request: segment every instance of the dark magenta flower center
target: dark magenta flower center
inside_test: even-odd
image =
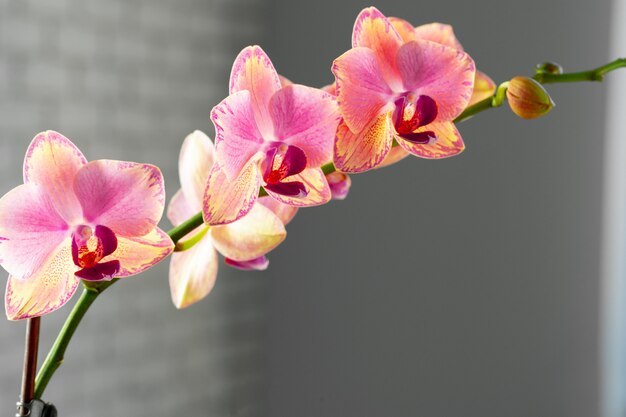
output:
[[[75,275],[86,280],[93,281],[97,281],[113,277],[120,270],[120,262],[116,260],[100,263],[103,258],[115,252],[118,243],[115,233],[110,229],[101,225],[95,226],[95,232],[90,226],[84,225],[78,226],[72,237],[72,257],[75,265],[81,268]]]
[[[433,131],[414,132],[419,128],[427,125],[431,123],[436,119],[438,112],[438,107],[436,101],[429,96],[423,95],[419,96],[413,104],[409,98],[409,94],[404,94],[395,101],[395,109],[393,115],[393,121],[396,131],[400,137],[410,142],[421,144],[428,144],[433,142],[436,138]]]
[[[266,190],[287,196],[296,197],[305,197],[308,193],[305,186],[301,181],[285,181],[288,177],[299,174],[306,168],[307,160],[305,153],[301,148],[280,142],[276,142],[266,152],[266,157],[262,164],[261,168]]]

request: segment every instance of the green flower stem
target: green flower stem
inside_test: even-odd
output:
[[[104,290],[115,283],[119,279],[114,279],[110,281],[98,282],[84,282],[85,289],[67,319],[43,364],[36,378],[35,391],[35,398],[40,399],[49,381],[56,370],[62,363],[66,349],[80,322],[91,305]],[[621,58],[593,70],[573,73],[564,73],[558,74],[542,72],[535,74],[534,79],[543,84],[552,83],[590,81],[602,81],[605,74],[619,68],[626,67],[626,58]],[[485,110],[502,105],[506,97],[507,81],[498,87],[494,96],[489,97],[470,106],[454,120],[455,124],[461,122]],[[203,224],[201,211],[183,223],[170,230],[168,234],[176,245],[185,236]],[[322,166],[322,171],[326,175],[336,170],[332,162]],[[182,243],[178,250],[186,250],[198,241],[191,239],[186,242]],[[266,191],[261,187],[259,196],[267,195]],[[397,146],[395,140],[393,146]]]
[[[459,123],[464,121],[483,111],[491,108],[498,107],[502,106],[506,97],[506,91],[508,87],[509,82],[508,81],[499,85],[494,95],[476,103],[472,106],[468,106],[454,121],[455,123]]]
[[[35,388],[34,397],[40,399],[45,389],[54,373],[63,362],[65,352],[73,335],[85,314],[90,306],[95,300],[99,294],[97,291],[85,289],[80,298],[70,313],[49,353],[44,362],[35,380]]]
[[[194,246],[206,235],[209,230],[209,226],[205,226],[203,229],[192,237],[186,240],[181,240],[176,243],[174,251],[179,252],[185,251],[192,248]]]
[[[579,72],[555,74],[546,72],[538,72],[533,78],[537,81],[543,84],[554,83],[593,81],[602,81],[605,74],[617,69],[626,67],[626,58],[618,58],[618,59],[592,70]]]
[[[202,216],[202,212],[199,212],[184,222],[170,230],[168,234],[172,240],[176,244],[181,239],[188,234],[204,223]]]

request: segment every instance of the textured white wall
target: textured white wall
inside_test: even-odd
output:
[[[178,188],[177,165],[179,147],[185,135],[195,129],[209,130],[209,109],[227,94],[227,82],[232,61],[242,46],[263,41],[267,27],[262,0],[0,0],[0,195],[21,182],[21,164],[28,143],[39,130],[56,129],[75,141],[89,159],[120,159],[154,163],[164,172],[169,197]],[[257,275],[222,271],[213,297],[187,311],[177,312],[171,304],[167,289],[167,262],[147,273],[118,284],[96,302],[70,345],[64,365],[59,369],[44,397],[57,404],[61,416],[173,416],[177,415],[258,416],[263,408],[259,359],[262,354],[263,304],[260,299],[263,282]],[[24,324],[0,320],[0,414],[12,415],[19,390]],[[42,356],[46,352],[73,302],[65,308],[43,319]]]

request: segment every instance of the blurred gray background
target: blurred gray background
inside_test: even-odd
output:
[[[271,266],[265,273],[244,273],[221,266],[217,286],[207,300],[181,313],[170,304],[166,262],[148,273],[113,286],[88,313],[44,397],[57,405],[62,416],[383,416],[595,417],[602,409],[600,308],[600,277],[604,136],[607,84],[587,84],[550,86],[557,107],[548,117],[530,122],[519,120],[504,106],[465,122],[460,128],[468,147],[461,156],[440,162],[409,158],[390,168],[353,177],[353,187],[348,200],[301,211],[288,229],[288,240],[270,255]],[[54,0],[0,0],[0,193],[21,183],[21,162],[28,143],[39,130],[56,129],[72,139],[90,159],[123,159],[154,163],[164,171],[170,196],[178,188],[177,155],[184,136],[196,128],[214,135],[207,114],[226,94],[231,62],[242,47],[257,43],[265,48],[280,73],[298,83],[319,86],[331,83],[330,62],[349,48],[352,23],[365,1],[209,0]],[[499,82],[521,74],[531,74],[534,64],[552,59],[572,71],[591,68],[608,61],[612,2],[526,0],[521,2],[491,0],[420,2],[394,0],[375,3],[388,16],[400,16],[417,24],[435,21],[449,22],[480,68]],[[0,322],[0,406],[11,416],[18,395],[24,324]],[[69,306],[43,319],[42,359],[69,310]]]

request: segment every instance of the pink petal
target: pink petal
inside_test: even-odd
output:
[[[186,199],[181,188],[174,195],[171,199],[169,205],[168,204],[167,216],[171,223],[175,226],[177,226],[187,220],[194,215],[198,213],[199,210],[193,210],[190,203]]]
[[[307,168],[299,174],[287,178],[285,181],[299,182],[303,184],[306,190],[306,195],[302,196],[286,196],[266,189],[267,193],[272,197],[282,203],[298,207],[322,205],[331,200],[331,192],[322,170],[318,168]]]
[[[253,111],[260,130],[265,136],[271,134],[272,130],[272,123],[267,110],[270,99],[273,94],[281,88],[281,81],[270,59],[260,47],[255,45],[244,48],[237,57],[234,62],[230,78],[230,94],[246,90],[250,92]]]
[[[390,150],[392,145],[394,131],[389,114],[385,113],[378,116],[370,126],[358,133],[354,133],[343,123],[339,124],[334,150],[334,163],[337,169],[344,172],[355,173],[363,172],[374,168],[381,164]]]
[[[32,141],[27,151],[24,163],[24,183],[30,182],[38,184],[50,198],[59,214],[69,223],[79,222],[82,216],[82,210],[73,190],[74,177],[81,167],[87,164],[87,161],[81,152],[69,139],[54,131],[47,131],[39,134]]]
[[[210,170],[214,162],[214,147],[212,142],[207,135],[197,130],[186,137],[181,148],[179,159],[179,175],[182,189],[187,200],[195,212],[201,211],[204,190]]]
[[[258,202],[272,211],[282,222],[286,226],[295,216],[297,214],[298,208],[293,206],[282,203],[269,196],[259,197]]]
[[[476,71],[474,87],[470,101],[468,105],[472,105],[476,103],[494,95],[497,87],[494,81],[487,75],[480,71]]]
[[[458,131],[453,122],[436,122],[418,129],[417,132],[431,132],[436,137],[436,141],[431,144],[417,144],[404,140],[400,137],[395,137],[399,144],[407,151],[419,157],[430,159],[439,159],[454,156],[462,152],[466,148]]]
[[[401,37],[396,31],[390,22],[379,10],[374,7],[370,7],[361,11],[357,18],[353,29],[352,40],[352,44],[353,48],[360,47],[365,47],[371,49],[377,58],[381,67],[380,70],[382,75],[390,86],[401,86],[398,70],[396,67],[396,55],[403,42]]]
[[[218,260],[217,253],[213,247],[211,239],[206,237],[188,250],[181,252],[176,252],[172,255],[169,272],[169,281],[172,300],[175,306],[179,309],[185,308],[199,301],[208,295],[214,286],[216,280],[218,268]]]
[[[42,187],[33,183],[26,183],[11,190],[0,199],[0,264],[16,279],[23,280],[38,272],[58,250],[58,246],[70,235],[67,225],[55,209],[53,201]],[[72,244],[68,243],[68,250]]]
[[[231,181],[228,180],[224,171],[220,169],[219,165],[215,164],[210,174],[204,196],[203,207],[203,215],[205,223],[212,225],[228,224],[242,217],[248,213],[254,204],[257,198],[261,184],[261,178],[256,160],[251,160],[244,168],[239,175]]]
[[[326,175],[326,178],[329,185],[331,191],[332,199],[337,200],[344,200],[348,196],[351,185],[351,179],[347,174],[340,172],[335,171]]]
[[[419,26],[414,29],[415,39],[425,40],[435,42],[458,50],[463,51],[463,47],[457,39],[451,25],[439,23],[435,22]]]
[[[122,237],[118,235],[118,246],[115,252],[108,256],[102,259],[100,263],[116,260],[120,261],[120,269],[115,277],[125,277],[138,274],[157,264],[172,252],[174,248],[173,242],[165,232],[158,228],[155,228],[143,236]]]
[[[82,206],[85,220],[90,223],[104,225],[110,228],[119,236],[141,236],[150,232],[160,220],[164,209],[165,194],[162,174],[156,166],[131,162],[104,160],[98,160],[89,163],[79,171],[75,179],[74,190]]]
[[[321,90],[326,92],[334,96],[336,96],[336,84],[334,81],[333,83],[322,87]]]
[[[412,24],[405,20],[400,18],[392,17],[388,17],[388,20],[402,39],[404,43],[417,39],[416,37],[415,28]]]
[[[415,91],[419,94],[428,96],[436,101],[438,108],[438,121],[451,121],[462,112],[469,102],[473,89],[475,69],[473,60],[465,53],[452,48],[428,41],[420,41],[407,42],[398,53],[398,66],[402,75],[405,88],[410,91]]]
[[[241,270],[250,271],[254,270],[261,271],[266,270],[269,265],[269,260],[264,256],[263,256],[247,261],[236,261],[225,257],[225,263],[230,266]]]
[[[305,152],[309,167],[317,167],[331,160],[334,138],[338,123],[341,118],[335,97],[321,90],[294,84],[281,89],[271,98],[269,110],[274,124],[274,135],[277,140],[300,148]]]
[[[216,128],[216,161],[221,165],[229,179],[236,177],[250,160],[254,154],[260,150],[263,144],[263,137],[257,128],[257,124],[254,118],[251,97],[249,91],[244,90],[232,94],[212,109],[211,118]]]
[[[293,84],[293,82],[287,78],[279,74],[278,75],[280,81],[281,87],[285,87],[289,85]]]
[[[214,247],[224,256],[236,261],[247,261],[262,256],[274,249],[286,238],[286,231],[282,221],[271,210],[260,204],[255,204],[248,214],[237,221],[223,226],[213,226],[209,232],[213,240]]]
[[[377,168],[382,168],[396,163],[410,155],[409,153],[399,146],[396,146],[391,148],[390,152],[388,153],[386,157],[383,161]]]
[[[5,300],[5,306],[6,314],[9,320],[19,320],[44,315],[56,310],[65,304],[75,292],[80,280],[73,274],[78,268],[73,263],[71,255],[71,239],[67,237],[57,248],[47,261],[44,266],[26,280],[20,280],[10,275],[7,285]]]
[[[385,106],[389,106],[393,92],[383,78],[379,64],[375,54],[371,49],[358,47],[348,51],[334,61],[332,71],[336,77],[337,89],[337,98],[343,118],[349,129],[355,132],[361,131],[382,113],[385,112]]]

